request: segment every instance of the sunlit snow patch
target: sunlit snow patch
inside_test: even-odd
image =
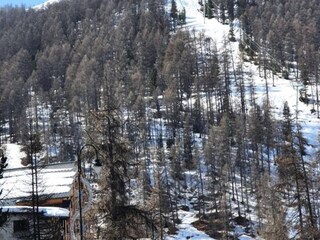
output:
[[[48,6],[54,3],[60,2],[62,0],[50,0],[48,1],[47,1],[44,3],[34,6],[33,9],[38,10],[47,8]]]

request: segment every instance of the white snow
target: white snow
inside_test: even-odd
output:
[[[243,235],[238,238],[240,240],[251,240],[255,239],[251,237],[246,235]]]
[[[12,169],[26,167],[21,164],[21,159],[26,156],[25,155],[22,151],[21,153],[21,146],[16,144],[3,144],[1,148],[5,150],[5,153],[4,153],[7,158],[7,161],[8,165],[6,169]]]
[[[64,195],[68,196],[76,173],[76,169],[73,163],[67,164],[57,164],[49,165],[43,168],[39,167],[38,172],[38,189],[39,195]],[[31,169],[27,167],[22,168],[18,168],[6,170],[3,175],[4,177],[1,181],[2,196],[3,200],[9,203],[12,203],[19,199],[31,196],[32,188],[32,184]]]
[[[21,159],[25,157],[25,153],[21,152],[21,145],[15,144],[3,144],[2,148],[4,151],[4,155],[8,158],[7,161],[8,165],[3,174],[3,178],[1,181],[2,197],[7,200],[30,196],[31,190],[31,169],[21,164]],[[76,167],[74,163],[63,163],[59,164],[53,164],[45,166],[38,166],[38,172],[39,194],[56,194],[69,193],[72,183],[76,173]]]
[[[34,6],[33,9],[38,10],[47,8],[49,5],[62,1],[60,0],[49,0],[41,4]]]
[[[56,207],[39,207],[39,213],[43,214],[46,217],[59,217],[68,218],[69,216],[69,210],[64,208]],[[28,213],[32,212],[33,208],[34,207],[28,206],[5,206],[1,208],[3,212],[22,214],[24,213]]]
[[[197,230],[196,228],[192,226],[192,223],[198,220],[195,213],[193,212],[189,212],[181,210],[179,210],[178,215],[179,213],[179,216],[182,221],[182,223],[178,225],[179,230],[178,234],[174,236],[170,236],[166,238],[166,240],[183,239],[202,240],[204,240],[213,239],[201,231]]]
[[[223,25],[213,18],[211,19],[204,19],[203,14],[200,10],[200,5],[198,4],[198,0],[180,0],[182,1],[177,1],[178,7],[180,4],[180,8],[185,8],[186,10],[186,28],[191,31],[194,29],[197,32],[203,32],[205,35],[210,37],[216,42],[218,49],[221,47],[225,40],[226,39],[228,39],[229,27],[228,25]]]

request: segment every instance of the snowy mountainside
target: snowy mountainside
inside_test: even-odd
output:
[[[228,25],[223,25],[216,20],[217,19],[212,19],[204,18],[203,13],[200,9],[200,6],[197,0],[182,0],[177,2],[180,9],[185,8],[186,10],[186,28],[190,31],[195,30],[199,33],[204,33],[204,35],[213,39],[217,46],[218,50],[221,48],[228,36],[229,29]]]
[[[268,79],[267,78],[269,89],[269,98],[275,114],[280,118],[281,117],[284,103],[287,101],[294,114],[297,111],[299,115],[298,118],[304,133],[312,146],[317,147],[317,135],[320,128],[320,121],[317,117],[316,114],[311,111],[313,108],[312,104],[305,104],[297,100],[297,91],[303,88],[302,83],[284,79],[280,76],[275,76],[274,85],[272,87],[272,80],[270,75]],[[229,25],[224,25],[219,22],[215,18],[209,19],[208,18],[204,19],[203,14],[200,10],[200,6],[197,0],[181,0],[176,2],[178,3],[180,8],[185,8],[187,21],[186,27],[189,31],[194,29],[198,32],[203,32],[206,36],[211,37],[216,44],[218,52],[222,47],[228,37],[229,31]],[[256,94],[257,102],[260,104],[266,96],[266,85],[265,80],[261,77],[259,75],[258,67],[251,62],[244,62],[244,71],[247,75],[244,79],[253,79],[256,89]],[[238,46],[239,42],[231,42],[229,48],[232,53],[232,57],[235,64],[239,63],[241,60],[240,55],[240,51]],[[239,39],[241,29],[235,27],[235,32],[237,40]],[[308,92],[313,92],[310,88]],[[313,94],[311,97],[316,98]]]
[[[246,101],[249,101],[249,88],[250,82],[254,83],[256,103],[262,105],[263,101],[268,97],[272,110],[273,115],[278,119],[282,119],[283,113],[283,109],[285,102],[287,102],[293,117],[302,127],[302,132],[309,144],[306,148],[310,155],[315,153],[319,148],[318,135],[320,128],[320,122],[314,110],[315,106],[312,102],[315,102],[315,95],[312,87],[308,87],[307,91],[311,93],[309,96],[311,100],[311,104],[305,104],[299,100],[299,91],[304,87],[302,83],[295,81],[295,72],[289,72],[289,80],[283,78],[280,74],[273,76],[268,72],[266,80],[259,71],[258,66],[252,62],[248,61],[243,62],[239,48],[239,41],[241,29],[235,27],[235,34],[237,42],[228,42],[229,26],[218,22],[216,18],[209,19],[204,17],[199,5],[198,0],[178,0],[177,3],[179,9],[185,9],[186,13],[186,25],[183,27],[191,31],[195,30],[196,33],[203,33],[205,37],[212,38],[216,46],[218,54],[226,45],[230,52],[233,64],[238,65],[241,61],[243,68],[246,91]],[[178,234],[168,237],[167,240],[178,239],[215,239],[194,228],[193,223],[199,220],[192,208],[189,213],[179,209],[179,216],[182,222],[178,227]],[[236,227],[234,235],[239,239],[247,240],[252,239],[262,239],[258,236],[253,238],[245,234],[243,230]],[[253,221],[256,217],[254,213],[250,217]],[[237,90],[233,89],[232,95],[236,97],[234,93]],[[236,20],[234,26],[237,26]]]
[[[314,108],[315,98],[313,88],[309,86],[308,93],[309,105],[299,101],[299,92],[305,86],[293,80],[296,74],[293,69],[289,69],[288,80],[282,78],[281,74],[260,65],[239,49],[243,34],[236,19],[234,25],[235,42],[229,41],[230,27],[219,22],[217,18],[205,19],[198,0],[175,0],[179,9],[185,9],[186,17],[186,25],[176,27],[191,31],[188,38],[192,51],[185,51],[192,63],[199,63],[202,71],[196,71],[192,64],[185,65],[190,67],[171,69],[166,67],[185,62],[185,54],[175,62],[170,56],[172,49],[178,49],[180,45],[168,47],[165,67],[158,69],[165,77],[164,91],[156,91],[152,98],[148,95],[143,98],[139,91],[126,92],[125,96],[114,99],[134,102],[136,95],[141,98],[141,108],[145,106],[145,122],[141,124],[140,114],[134,106],[123,104],[123,112],[119,111],[120,118],[125,120],[124,129],[128,130],[128,142],[133,145],[135,160],[141,164],[129,174],[126,187],[128,203],[143,207],[148,203],[147,210],[157,218],[161,231],[161,239],[171,240],[176,239],[223,239],[244,240],[261,239],[265,216],[258,215],[260,187],[264,179],[264,166],[269,165],[269,177],[277,176],[277,157],[282,155],[273,153],[278,150],[273,144],[270,151],[266,149],[265,137],[258,136],[258,141],[250,130],[261,133],[254,128],[251,112],[262,106],[267,96],[271,105],[272,119],[269,123],[277,125],[275,141],[284,141],[283,146],[289,145],[289,140],[280,137],[284,103],[288,102],[291,112],[293,129],[298,121],[305,136],[308,140],[307,151],[310,155],[318,149],[317,135],[320,126]],[[39,107],[37,99],[31,95],[29,116],[37,121],[38,115],[45,133],[51,117],[56,118],[52,123],[53,137],[47,140],[46,155],[54,158],[74,160],[75,143],[82,144],[81,131],[92,126],[81,123],[92,122],[81,114],[76,114],[69,118],[69,112],[64,104],[70,102],[64,98],[52,103],[58,107],[53,113],[54,107]],[[21,158],[19,147],[7,145],[9,168],[19,168],[20,161],[10,162]],[[186,80],[189,75],[180,75],[181,70],[190,70],[190,82],[182,82],[186,88],[179,97],[179,106],[174,95],[180,92],[182,86],[171,84],[170,80],[175,83],[176,76],[182,76],[180,80]],[[47,6],[59,1],[51,0],[35,8],[48,10],[37,12],[45,14],[56,9]],[[96,41],[99,45],[93,45],[91,41],[81,41],[96,50],[98,46],[110,43],[107,38],[105,42]],[[67,129],[65,138],[56,133],[61,127]],[[84,69],[88,64],[86,55],[78,69]],[[266,133],[267,123],[258,129]],[[172,44],[181,31],[175,35],[172,31]],[[113,22],[112,26],[117,30],[123,28]],[[240,103],[239,82],[243,88]],[[99,91],[104,92],[104,85],[96,86]],[[91,78],[82,78],[91,86]],[[223,121],[223,117],[230,119],[231,125]],[[207,71],[209,63],[216,68]],[[240,122],[244,114],[249,120]],[[47,109],[47,115],[37,114]],[[70,79],[79,79],[74,75],[69,75]],[[176,87],[178,91],[170,91],[172,87]],[[239,110],[243,100],[245,107]],[[139,13],[138,8],[133,8],[135,13]],[[214,86],[216,81],[223,86]],[[146,128],[147,135],[140,130]],[[166,10],[170,11],[169,0]],[[97,37],[94,30],[91,37]],[[138,174],[142,168],[143,176]],[[135,53],[137,49],[133,48],[131,52]],[[171,108],[176,115],[171,115]],[[75,132],[74,137],[68,132]],[[114,18],[118,19],[118,11]],[[244,129],[229,128],[230,126]],[[91,31],[85,31],[90,36]],[[67,121],[62,121],[62,115]],[[80,85],[75,81],[74,86]],[[96,144],[100,144],[98,137]],[[170,70],[176,71],[173,75]],[[93,61],[92,65],[99,63]],[[165,213],[161,215],[163,208]]]

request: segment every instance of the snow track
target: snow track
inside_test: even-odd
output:
[[[196,228],[192,226],[192,223],[198,220],[197,216],[196,218],[196,213],[192,212],[182,211],[184,210],[179,210],[178,215],[179,213],[179,218],[182,219],[182,223],[178,225],[179,230],[178,234],[175,236],[171,236],[166,238],[166,240],[183,239],[202,240],[204,240],[213,239],[201,231],[197,230]]]

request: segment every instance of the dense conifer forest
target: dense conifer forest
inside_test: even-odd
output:
[[[302,83],[305,87],[298,95],[301,104],[310,104],[315,114],[319,117],[318,85],[319,81],[320,3],[315,0],[298,1],[294,0],[198,0],[207,18],[215,18],[231,28],[223,49],[218,51],[214,40],[204,34],[184,28],[186,9],[178,9],[176,0],[64,0],[40,10],[8,7],[0,9],[0,141],[28,145],[31,129],[36,133],[44,154],[42,161],[46,163],[74,161],[78,149],[84,144],[93,144],[98,150],[102,166],[100,190],[93,208],[93,214],[86,216],[93,239],[135,239],[140,238],[163,239],[178,232],[181,219],[180,210],[196,212],[198,220],[193,225],[215,239],[239,239],[234,234],[236,226],[241,226],[247,235],[270,240],[303,239],[320,239],[319,157],[316,150],[311,156],[307,150],[310,146],[295,115],[295,110],[284,104],[281,118],[275,117],[268,93],[275,76]],[[258,66],[260,76],[266,80],[266,95],[262,102],[256,101],[254,83],[242,65],[249,61]],[[241,29],[239,45],[242,60],[235,64],[229,43],[235,41],[235,28]],[[310,101],[309,88],[316,97]],[[26,159],[25,165],[32,160]]]

